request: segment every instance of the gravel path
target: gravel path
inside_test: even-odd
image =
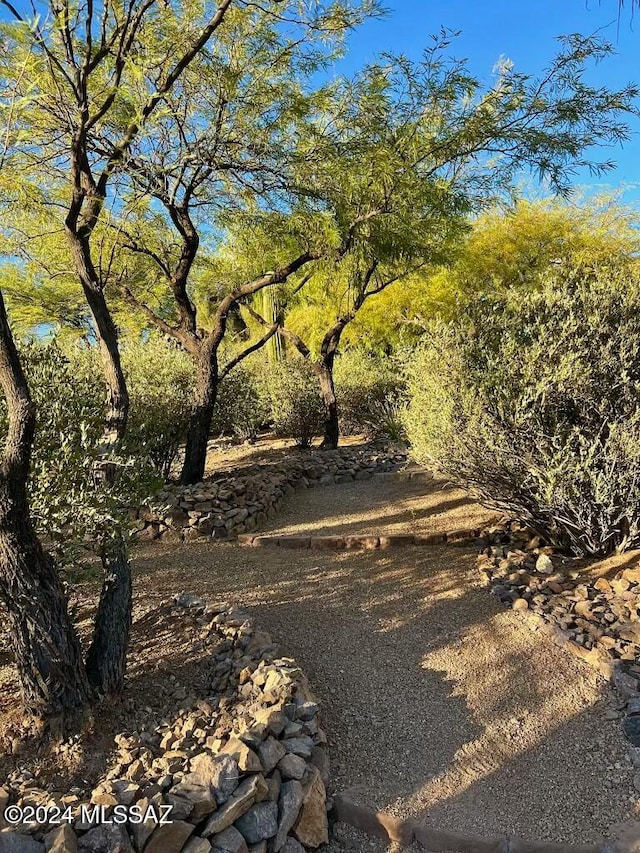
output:
[[[332,755],[332,778],[336,791],[357,786],[365,802],[404,815],[426,815],[435,826],[482,835],[508,833],[538,839],[573,842],[595,840],[633,809],[632,773],[618,723],[604,718],[610,702],[593,672],[534,632],[476,585],[473,552],[458,548],[402,548],[376,552],[328,552],[246,548],[193,542],[180,547],[155,543],[141,548],[136,559],[136,594],[151,603],[181,589],[240,600],[302,665],[323,702]],[[368,482],[297,492],[270,527],[275,532],[322,530],[328,533],[450,529],[481,521],[487,512],[463,501],[460,493],[420,483],[375,479]],[[351,850],[381,853],[384,846],[340,826],[326,853]]]

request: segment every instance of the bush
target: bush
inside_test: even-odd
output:
[[[340,421],[340,430],[343,435],[351,435],[363,433],[370,439],[382,436],[397,440],[403,437],[403,427],[400,415],[404,385],[403,380],[396,363],[389,358],[385,358],[360,351],[348,351],[335,361],[334,376]]]
[[[256,370],[251,370],[240,364],[230,372],[220,385],[212,422],[211,433],[217,435],[227,434],[242,440],[254,439],[262,427],[269,422],[270,414],[269,400],[261,377]]]
[[[323,407],[320,395],[318,379],[308,361],[296,358],[280,362],[270,367],[266,377],[266,383],[270,404],[272,425],[276,434],[294,438],[300,447],[309,447],[314,436],[322,430],[323,420]]]
[[[37,425],[29,483],[30,500],[34,525],[48,548],[54,552],[59,565],[70,566],[88,550],[98,552],[105,540],[128,525],[127,507],[138,503],[158,484],[149,469],[136,458],[121,456],[112,459],[118,470],[118,476],[112,485],[95,477],[95,463],[100,459],[104,417],[105,387],[95,350],[73,348],[65,352],[54,342],[45,344],[33,342],[20,347],[20,356],[37,409]],[[0,409],[0,441],[6,432],[6,406],[3,399]]]
[[[464,317],[456,323],[433,325],[429,340],[418,350],[407,369],[411,402],[405,420],[417,459],[429,461],[480,497],[485,504],[518,515],[547,539],[578,554],[598,554],[640,546],[640,298],[637,278],[600,273],[588,279],[576,275],[547,282],[537,294],[512,292],[500,300],[480,300],[469,306]]]
[[[130,396],[130,410],[128,426],[123,448],[124,452],[148,460],[164,479],[168,477],[181,445],[185,441],[189,419],[194,379],[194,369],[192,360],[177,344],[153,336],[145,342],[130,342],[122,346],[122,361]]]

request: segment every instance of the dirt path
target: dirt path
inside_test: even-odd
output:
[[[588,668],[528,629],[475,584],[474,554],[458,548],[405,548],[374,552],[322,553],[195,543],[183,546],[150,544],[136,556],[137,594],[152,603],[180,589],[239,599],[302,665],[323,702],[331,748],[333,784],[337,790],[359,785],[365,801],[403,815],[426,815],[437,826],[480,835],[504,832],[553,841],[584,841],[596,839],[634,807],[630,767],[617,721],[606,720],[602,686]],[[449,529],[486,518],[485,511],[464,502],[461,493],[419,483],[375,478],[368,482],[297,492],[271,526],[272,531],[358,532]],[[384,846],[341,828],[327,851],[381,851]]]

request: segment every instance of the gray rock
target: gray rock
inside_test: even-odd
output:
[[[623,732],[628,741],[635,747],[640,747],[640,716],[635,715],[626,717],[623,721]]]
[[[299,756],[289,753],[282,758],[278,764],[278,769],[284,779],[301,779],[304,775],[307,765],[304,759]]]
[[[285,739],[282,743],[287,752],[306,758],[310,758],[312,754],[314,743],[311,737],[307,736],[302,736],[300,737],[294,737]]]
[[[236,821],[235,825],[249,844],[257,844],[262,841],[273,837],[278,832],[278,804],[268,801],[255,804],[246,814]]]
[[[282,743],[273,737],[268,737],[258,748],[258,752],[264,773],[269,774],[275,768],[278,763],[285,755],[286,751]]]
[[[212,840],[213,844],[212,853],[240,853],[248,853],[247,843],[241,833],[233,827],[229,827],[225,831],[214,836]]]
[[[292,837],[288,837],[283,848],[281,849],[283,853],[306,853],[305,848],[296,839]]]
[[[230,799],[217,811],[211,817],[201,834],[205,837],[221,833],[244,815],[259,798],[263,799],[268,793],[268,788],[262,775],[254,775],[244,780]]]
[[[79,853],[134,853],[126,831],[122,825],[112,825],[102,824],[90,830],[79,839],[78,846]]]
[[[277,853],[284,845],[289,832],[290,832],[298,818],[304,797],[304,792],[301,783],[295,780],[291,780],[282,784],[280,796],[278,804],[278,828],[274,844],[274,851]]]
[[[30,837],[14,832],[0,832],[0,853],[44,853],[45,849],[44,844],[39,843]]]

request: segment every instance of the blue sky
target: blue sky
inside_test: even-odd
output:
[[[586,35],[598,32],[614,44],[618,54],[597,66],[589,82],[618,88],[630,81],[640,82],[640,10],[631,15],[630,0],[626,3],[618,22],[618,0],[483,0],[385,0],[389,13],[385,18],[368,22],[352,37],[348,55],[339,66],[341,71],[354,71],[383,51],[401,52],[418,60],[431,34],[437,32],[441,26],[462,31],[452,50],[458,58],[468,58],[470,70],[483,80],[489,80],[496,60],[502,55],[514,60],[518,70],[536,75],[542,71],[557,51],[557,35],[579,32]],[[634,135],[624,148],[607,149],[604,159],[614,159],[619,166],[599,180],[586,173],[579,180],[584,185],[610,187],[630,186],[624,196],[627,201],[640,203],[640,119],[632,122]]]

